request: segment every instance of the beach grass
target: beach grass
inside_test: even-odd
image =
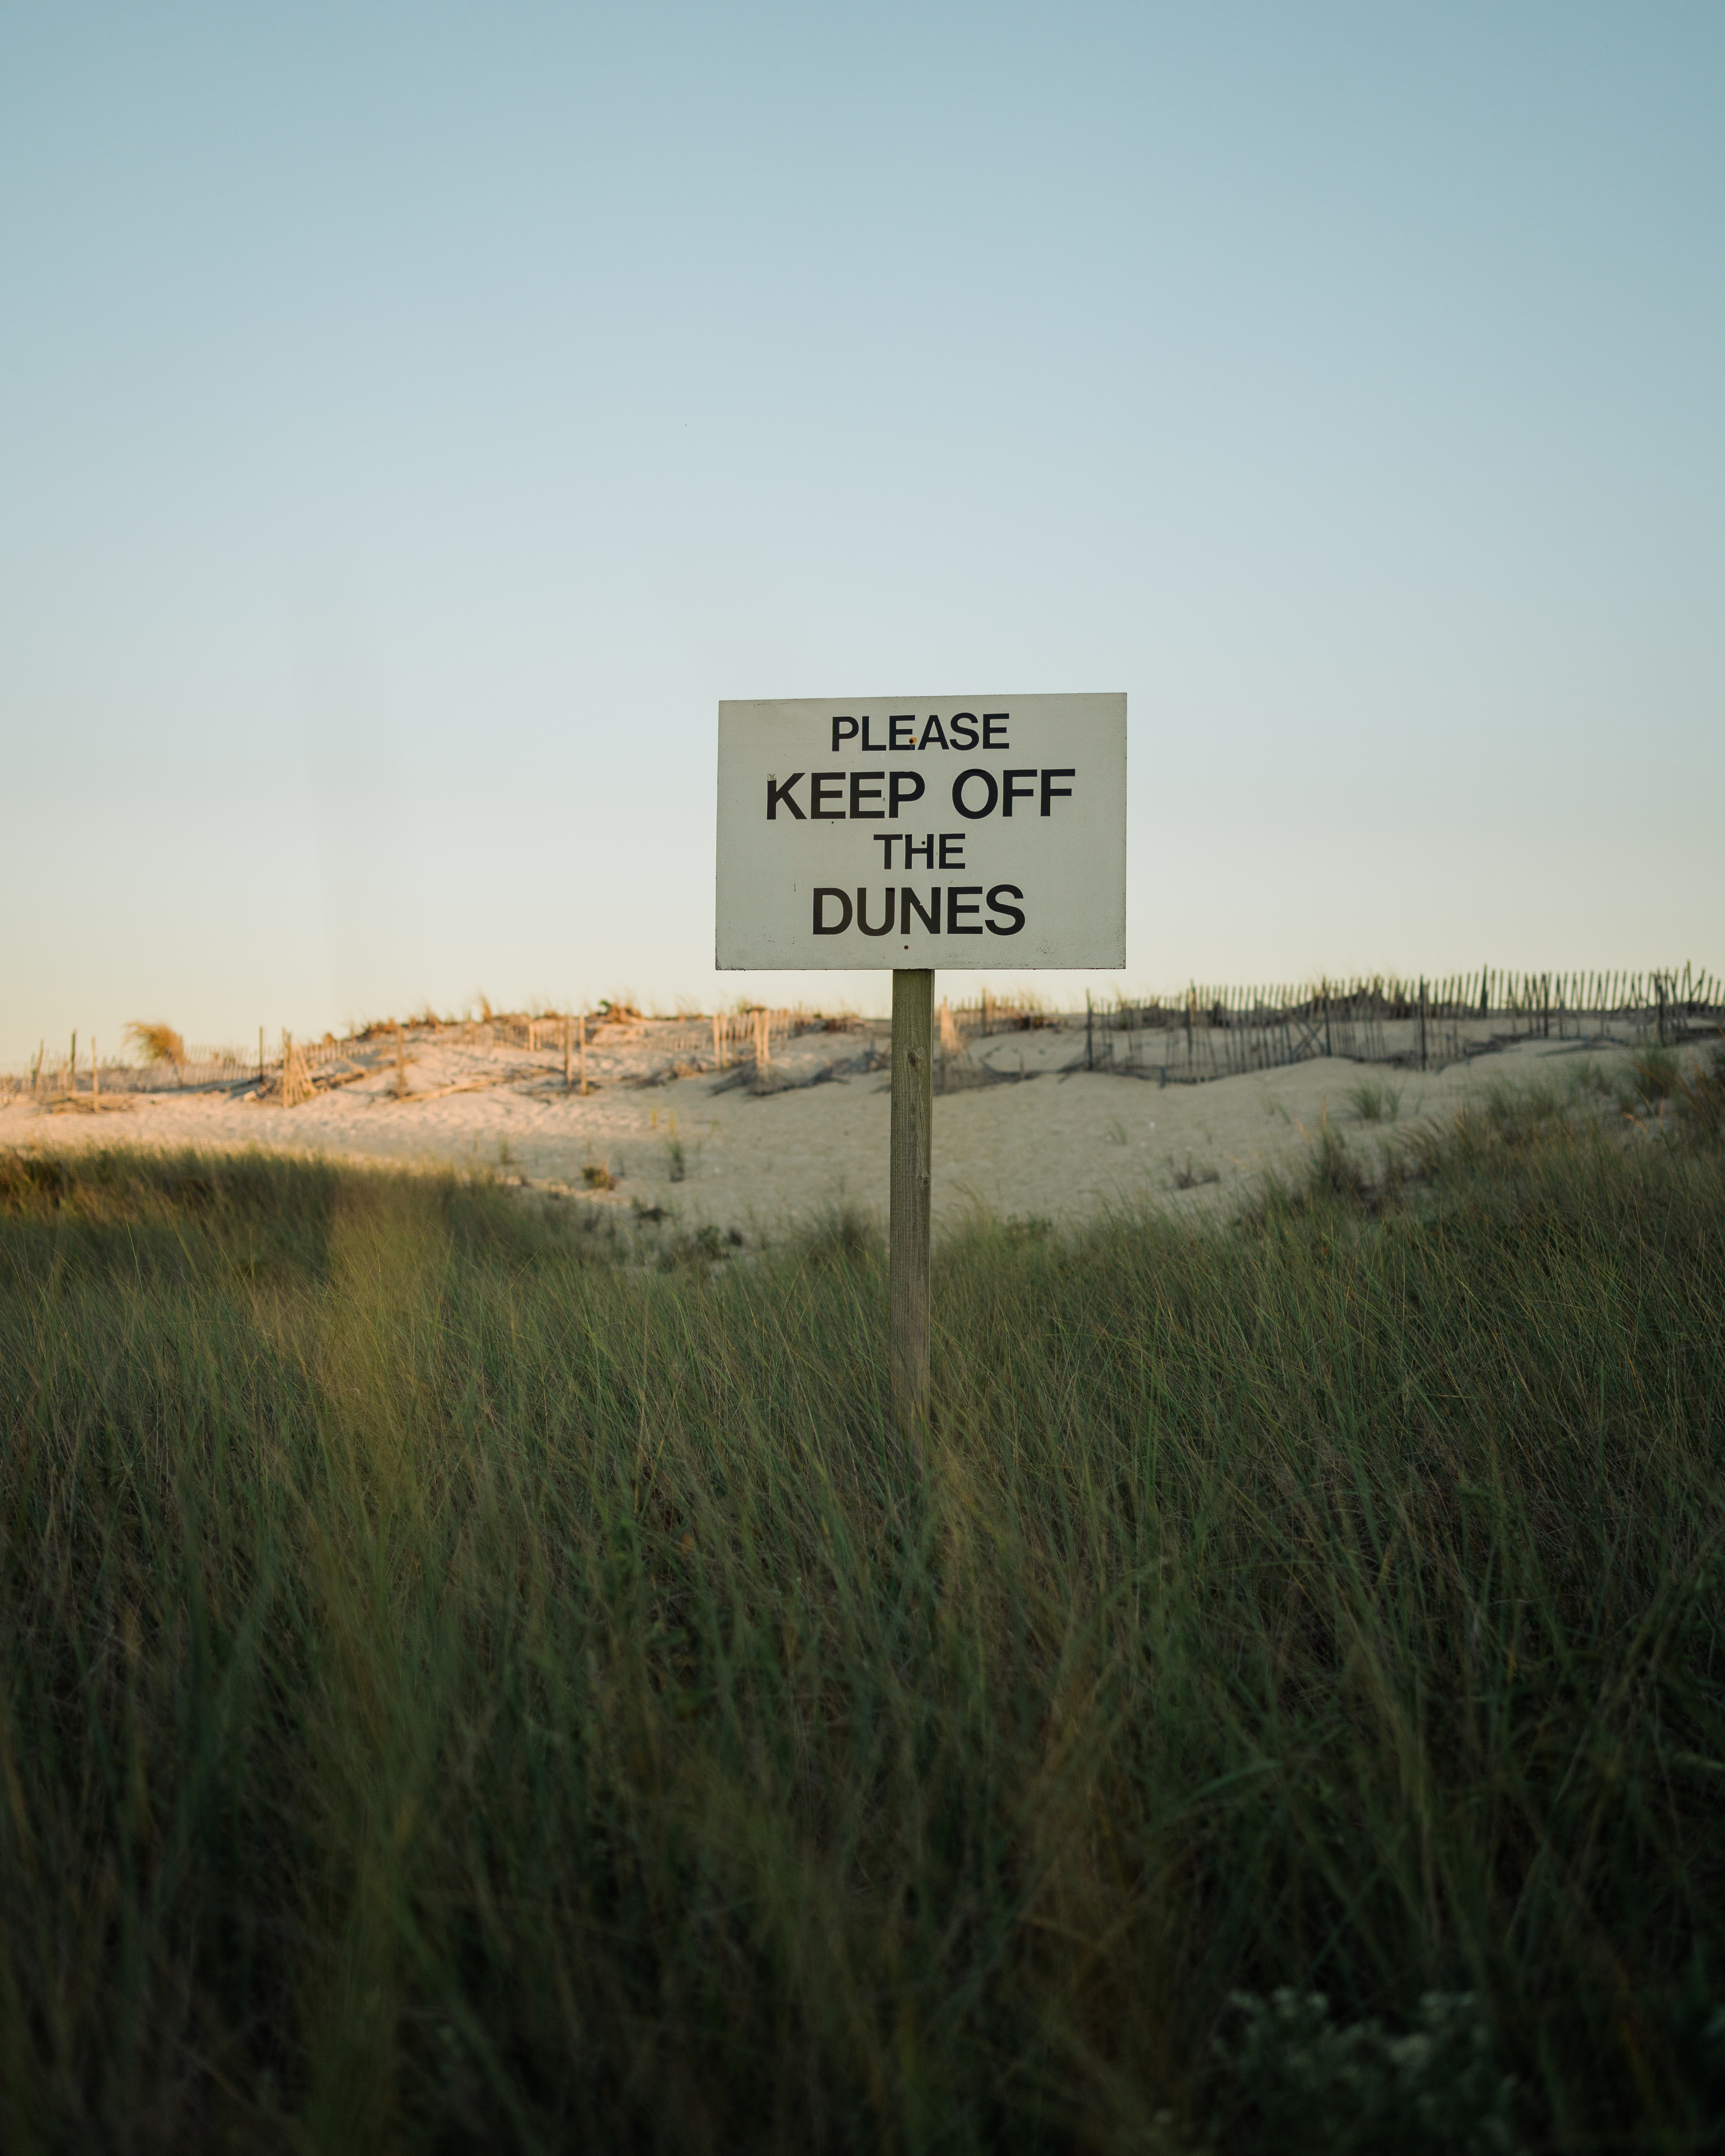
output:
[[[1080,1233],[974,1219],[936,1266],[933,1440],[918,1460],[892,1435],[883,1378],[886,1265],[874,1230],[848,1215],[766,1251],[634,1232],[578,1199],[280,1158],[88,1153],[0,1163],[0,2137],[8,2149],[1699,2150],[1725,2134],[1725,1178],[1717,1121],[1505,1093],[1445,1130],[1407,1126],[1370,1166],[1327,1129],[1312,1169],[1230,1225],[1127,1214]]]
[[[1363,1122],[1394,1122],[1399,1113],[1402,1089],[1380,1078],[1366,1078],[1348,1089],[1346,1098],[1355,1116]]]

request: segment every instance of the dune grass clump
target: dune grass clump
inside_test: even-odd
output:
[[[1357,1119],[1365,1123],[1395,1122],[1399,1111],[1402,1090],[1383,1080],[1367,1077],[1348,1090],[1347,1101]]]
[[[1687,1135],[1703,1143],[1717,1142],[1725,1137],[1725,1038],[1722,1038],[1703,1060],[1677,1076],[1674,1097],[1679,1122]]]
[[[1676,1091],[1682,1078],[1682,1063],[1677,1053],[1670,1048],[1649,1047],[1632,1056],[1630,1064],[1635,1096],[1646,1106],[1657,1109]]]
[[[183,1069],[187,1055],[182,1034],[164,1022],[131,1021],[125,1027],[124,1038],[147,1065],[169,1064],[174,1068],[177,1081],[183,1083]]]
[[[889,1425],[882,1365],[887,1276],[879,1237],[845,1214],[775,1250],[659,1267],[583,1201],[283,1158],[80,1153],[0,1171],[0,2127],[8,2148],[1302,2151],[1711,2150],[1725,2115],[1725,1151],[1668,1119],[1639,1125],[1506,1095],[1368,1178],[1332,1134],[1312,1177],[1233,1226],[1124,1214],[1077,1235],[973,1218],[937,1265],[934,1432],[919,1461]]]

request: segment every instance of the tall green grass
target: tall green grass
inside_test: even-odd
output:
[[[608,1246],[584,1209],[475,1184],[275,1161],[86,1157],[0,1171],[0,2137],[8,2149],[1698,2150],[1725,2135],[1725,1157],[1716,1145],[1507,1101],[1363,1176],[1332,1138],[1312,1180],[1226,1229],[1123,1216],[1083,1235],[973,1224],[937,1266],[936,1438],[920,1470],[894,1442],[882,1389],[885,1263],[855,1223],[732,1259]]]

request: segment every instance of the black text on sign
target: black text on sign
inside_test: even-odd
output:
[[[1122,694],[736,701],[720,705],[716,963],[721,968],[1117,967],[1124,964],[1126,699]]]

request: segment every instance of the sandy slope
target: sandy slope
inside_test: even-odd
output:
[[[885,1219],[890,1097],[883,1069],[763,1097],[716,1089],[713,1072],[639,1086],[680,1057],[681,1034],[670,1026],[645,1026],[600,1044],[589,1060],[598,1088],[586,1099],[562,1091],[559,1059],[501,1050],[428,1046],[413,1056],[408,1081],[419,1092],[485,1083],[429,1099],[395,1100],[392,1072],[289,1110],[208,1095],[137,1096],[129,1111],[54,1115],[26,1101],[0,1108],[0,1147],[118,1142],[228,1147],[258,1145],[370,1158],[502,1168],[634,1217],[639,1207],[668,1208],[665,1232],[710,1224],[755,1238],[781,1223],[841,1203]],[[1146,1202],[1180,1212],[1237,1207],[1266,1170],[1293,1167],[1326,1115],[1370,1157],[1389,1127],[1363,1122],[1349,1098],[1363,1081],[1396,1090],[1401,1123],[1449,1114],[1459,1101],[1510,1081],[1563,1080],[1584,1056],[1615,1070],[1625,1051],[1532,1040],[1429,1075],[1327,1060],[1190,1086],[1064,1068],[1082,1055],[1082,1034],[1048,1032],[999,1036],[975,1045],[975,1060],[1025,1079],[947,1095],[935,1101],[933,1203],[937,1224],[952,1225],[968,1210],[1070,1220]],[[869,1036],[816,1034],[777,1052],[774,1069],[793,1077],[856,1060]],[[583,1169],[603,1166],[617,1180],[611,1192],[588,1190]],[[689,1029],[685,1060],[702,1044],[699,1028]]]

